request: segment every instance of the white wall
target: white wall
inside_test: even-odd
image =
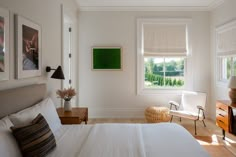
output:
[[[211,47],[211,72],[211,100],[212,100],[210,105],[211,111],[211,116],[214,120],[215,118],[215,106],[216,100],[229,100],[228,93],[228,89],[229,88],[217,85],[216,84],[216,68],[215,45],[215,31],[216,27],[218,27],[233,20],[236,20],[236,10],[235,12],[236,5],[236,1],[234,0],[227,0],[219,7],[213,11],[212,11],[210,16],[211,22]]]
[[[0,90],[22,86],[37,83],[47,83],[48,90],[48,94],[52,97],[57,106],[60,106],[60,99],[56,98],[55,91],[61,88],[61,81],[52,79],[50,77],[52,73],[46,74],[45,69],[46,66],[50,66],[55,67],[62,64],[61,59],[61,51],[62,53],[61,46],[61,33],[61,4],[68,8],[76,15],[77,11],[76,5],[73,0],[21,0],[0,0],[0,7],[8,9],[10,12],[10,81],[0,81]],[[14,14],[17,14],[27,18],[37,23],[41,26],[42,32],[42,76],[40,77],[16,80],[15,77],[15,72],[16,72],[14,59],[15,55],[14,48],[14,17],[13,19]]]
[[[78,30],[79,36],[79,65],[78,74],[79,80],[79,105],[89,107],[89,117],[143,117],[145,108],[150,105],[155,105],[168,106],[168,100],[179,100],[179,95],[170,94],[148,95],[137,95],[136,92],[137,83],[136,74],[137,69],[136,68],[136,22],[137,18],[141,18],[145,17],[152,18],[192,18],[193,55],[188,60],[192,62],[192,67],[189,67],[193,73],[193,82],[191,90],[207,92],[209,96],[210,86],[210,66],[209,62],[210,58],[210,47],[209,12],[87,12],[79,12]],[[123,46],[123,71],[91,71],[91,46]],[[206,110],[209,112],[209,103]]]

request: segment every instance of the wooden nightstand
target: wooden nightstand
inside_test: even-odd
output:
[[[62,124],[79,124],[84,121],[85,123],[86,124],[87,124],[88,118],[88,108],[76,107],[71,109],[73,110],[71,111],[64,111],[64,108],[57,108],[57,112],[61,121]]]
[[[235,113],[234,113],[236,108],[236,104],[231,104],[231,102],[226,100],[218,100],[216,103],[216,125],[222,128],[223,138],[224,140],[225,138],[225,132],[228,132],[235,135],[236,133],[236,120],[235,122],[234,117]]]

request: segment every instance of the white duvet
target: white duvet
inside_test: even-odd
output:
[[[85,125],[65,125],[60,128],[55,134],[57,145],[56,149],[51,152],[47,157],[210,157],[207,153],[192,136],[189,132],[186,131],[183,127],[173,123],[161,123],[159,124],[107,124]]]

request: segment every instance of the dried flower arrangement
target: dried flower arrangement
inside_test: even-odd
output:
[[[56,95],[57,93],[58,97],[64,99],[66,101],[70,101],[72,97],[76,95],[75,89],[74,89],[71,87],[67,89],[66,88],[62,90],[57,90]]]

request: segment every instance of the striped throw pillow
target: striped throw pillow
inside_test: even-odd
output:
[[[21,126],[19,127],[15,126],[11,127],[13,134],[17,141],[23,156],[26,157],[43,157],[47,155],[52,149],[56,147],[56,143],[55,138],[47,122],[44,117],[40,114],[32,121],[32,123],[26,126]]]

